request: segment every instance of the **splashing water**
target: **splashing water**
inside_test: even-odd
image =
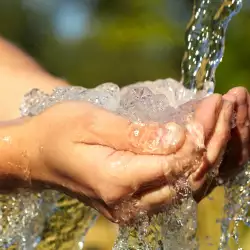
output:
[[[225,198],[224,213],[223,217],[221,221],[221,234],[220,241],[219,250],[227,249],[228,245],[230,239],[232,239],[238,248],[239,250],[243,250],[242,249],[239,244],[239,226],[241,222],[250,228],[250,218],[248,214],[250,206],[250,161],[246,165],[244,170],[233,179],[229,181],[225,184]],[[230,224],[233,223],[233,227],[230,230]]]
[[[191,249],[198,249],[198,244],[195,238],[196,232],[196,212],[197,206],[192,197],[192,193],[186,180],[180,180],[177,183],[176,187],[182,187],[185,182],[186,186],[184,193],[182,189],[183,196],[180,200],[182,205],[173,204],[165,208],[165,212],[153,216],[149,221],[149,218],[145,216],[140,216],[133,226],[125,227],[120,227],[119,235],[113,250],[138,249],[142,250],[146,249],[149,250],[176,249],[180,250]]]
[[[242,1],[203,0],[195,6],[194,13],[186,34],[186,52],[184,56],[182,66],[183,76],[182,83],[191,90],[186,89],[179,83],[171,79],[139,83],[121,89],[115,84],[104,84],[89,90],[79,87],[57,88],[50,96],[35,89],[26,95],[21,110],[23,116],[33,116],[42,112],[48,107],[65,100],[73,100],[88,101],[94,104],[125,116],[134,121],[155,121],[159,122],[176,121],[183,124],[186,115],[192,111],[182,110],[181,105],[192,99],[196,100],[204,97],[214,91],[214,77],[215,71],[223,56],[225,34],[228,23],[233,15],[239,11]],[[93,210],[86,207],[78,201],[53,191],[48,191],[40,193],[31,193],[21,189],[17,194],[13,194],[7,201],[5,196],[1,196],[0,207],[1,232],[0,247],[6,249],[13,244],[17,244],[19,249],[58,249],[65,249],[65,244],[71,249],[83,249],[84,236],[97,218],[97,213]],[[145,215],[141,214],[135,224],[130,227],[121,227],[118,238],[114,247],[115,250],[131,249],[156,250],[165,249],[199,249],[195,238],[196,230],[196,212],[197,206],[191,195],[191,190],[185,180],[179,179],[176,189],[180,186],[185,187],[182,191],[181,205],[174,204],[166,208],[165,212],[153,217],[149,220]],[[226,195],[225,215],[222,221],[222,232],[220,249],[225,249],[230,237],[238,241],[237,226],[240,220],[249,225],[250,221],[247,217],[250,196],[249,189],[250,171],[249,167],[235,179],[225,185]],[[230,221],[235,221],[235,226],[233,232],[229,234],[229,229],[228,225]],[[48,229],[44,226],[49,223]]]

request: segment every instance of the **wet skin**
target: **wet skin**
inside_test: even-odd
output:
[[[3,134],[9,133],[12,139],[11,147],[21,148],[15,159],[19,157],[18,163],[12,163],[19,168],[19,175],[14,170],[16,179],[21,179],[27,186],[35,188],[44,188],[51,187],[77,197],[96,209],[112,221],[120,223],[133,218],[140,211],[151,213],[156,211],[164,205],[169,204],[178,198],[175,187],[176,181],[182,177],[187,180],[198,200],[202,198],[207,184],[207,173],[216,166],[226,148],[235,151],[234,164],[228,164],[231,160],[227,157],[222,163],[219,174],[224,179],[235,175],[249,158],[249,94],[244,88],[235,88],[223,96],[215,94],[197,104],[193,119],[186,128],[174,123],[161,125],[155,123],[142,125],[132,123],[124,118],[84,102],[67,102],[56,105],[38,116],[20,121],[18,125],[8,126],[1,130]],[[236,127],[231,131],[231,124],[234,109],[236,113]],[[235,144],[234,141],[240,142],[241,150],[238,150],[239,144]],[[20,139],[22,135],[28,135],[25,139]]]
[[[243,168],[245,164],[249,161],[250,151],[250,96],[248,90],[242,87],[236,87],[229,90],[224,96],[223,94],[223,99],[227,100],[234,103],[234,125],[230,132],[230,138],[226,146],[222,161],[219,168],[218,176],[221,182],[220,184],[230,179],[235,177]],[[196,200],[199,201],[211,192],[219,183],[214,180],[208,179],[195,195]],[[211,144],[212,138],[211,140],[209,135],[207,142]],[[219,140],[217,142],[215,138],[215,145],[218,145]],[[207,124],[207,131],[211,130]]]

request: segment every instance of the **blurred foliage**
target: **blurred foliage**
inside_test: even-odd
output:
[[[152,80],[169,77],[180,79],[180,65],[184,49],[184,37],[185,27],[190,17],[192,9],[192,0],[128,0],[124,1],[112,0],[0,0],[0,35],[4,36],[25,50],[49,71],[58,76],[65,78],[74,85],[82,85],[86,87],[92,87],[104,82],[114,82],[120,85],[124,85],[141,80]],[[250,51],[249,47],[250,41],[250,35],[248,31],[250,23],[250,8],[249,0],[246,0],[244,8],[238,16],[230,23],[227,35],[225,57],[216,74],[217,84],[217,91],[224,92],[235,85],[243,85],[250,89],[250,69],[249,65]],[[215,219],[220,217],[223,204],[222,190],[217,190],[214,194],[214,200],[205,199],[200,205],[199,218],[199,237],[202,243],[202,249],[216,249],[209,243],[218,241],[219,233],[219,227]],[[105,220],[101,219],[98,226],[92,229],[87,239],[89,249],[110,249],[114,236],[114,230]],[[246,250],[250,249],[249,230],[243,229],[241,238]]]

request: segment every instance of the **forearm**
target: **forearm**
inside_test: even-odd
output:
[[[30,90],[34,88],[38,88],[46,92],[51,92],[52,89],[58,86],[63,86],[68,84],[64,81],[52,76],[39,66],[34,60],[19,49],[13,45],[1,38],[0,39],[0,120],[6,120],[13,119],[19,116],[19,108],[24,94]]]

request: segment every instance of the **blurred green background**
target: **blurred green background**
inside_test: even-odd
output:
[[[0,0],[0,35],[4,36],[25,50],[31,55],[51,73],[66,79],[74,85],[81,85],[87,87],[92,87],[104,82],[114,82],[120,85],[125,85],[141,80],[152,80],[170,77],[180,80],[180,65],[184,49],[184,34],[186,25],[191,15],[193,0]],[[217,92],[223,93],[233,86],[242,85],[250,89],[250,68],[249,64],[250,52],[250,34],[249,30],[250,22],[250,0],[245,0],[241,13],[230,23],[227,35],[225,57],[216,74],[217,84]],[[213,194],[213,199],[205,199],[199,206],[199,230],[198,235],[201,240],[201,249],[216,249],[215,245],[219,236],[219,224],[215,222],[221,215],[223,203],[223,190],[216,190]],[[90,232],[87,238],[86,249],[111,249],[112,244],[115,236],[116,228],[101,217],[97,224]],[[250,231],[242,226],[241,242],[246,250],[250,249]]]

